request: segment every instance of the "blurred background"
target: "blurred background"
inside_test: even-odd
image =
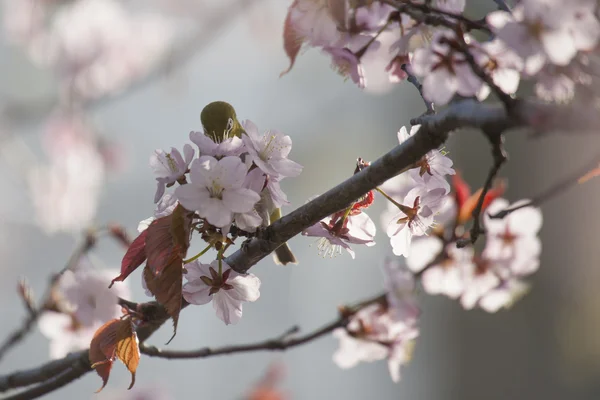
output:
[[[331,71],[328,58],[313,49],[302,53],[291,73],[279,79],[288,62],[282,48],[282,28],[288,2],[273,0],[157,0],[146,2],[4,0],[0,44],[0,185],[0,338],[19,326],[27,314],[16,293],[18,279],[25,276],[38,296],[44,292],[50,275],[63,268],[86,226],[117,222],[133,234],[139,221],[153,214],[155,182],[147,161],[154,149],[182,148],[191,130],[200,130],[199,112],[209,101],[226,100],[234,105],[241,119],[251,119],[262,129],[276,128],[293,137],[292,159],[305,166],[301,177],[282,182],[293,208],[351,176],[357,156],[373,161],[397,144],[396,132],[425,110],[422,101],[411,84],[389,85],[385,76],[367,70],[368,90],[364,92]],[[274,361],[286,370],[281,390],[291,399],[426,399],[430,400],[507,399],[600,399],[600,258],[597,246],[599,185],[593,180],[544,203],[543,251],[540,271],[533,278],[533,290],[511,309],[491,315],[479,310],[466,312],[457,303],[444,297],[420,296],[423,315],[413,361],[402,371],[402,382],[393,384],[384,361],[341,370],[331,360],[338,343],[329,336],[283,353],[252,353],[193,360],[172,361],[142,357],[135,387],[163,391],[173,398],[241,399]],[[282,268],[267,258],[251,270],[262,279],[261,300],[244,306],[244,316],[238,325],[226,326],[215,317],[212,307],[191,307],[182,312],[177,335],[169,348],[186,349],[250,342],[278,336],[297,323],[306,333],[336,318],[336,307],[360,300],[382,291],[381,262],[392,253],[384,229],[378,229],[378,246],[358,249],[355,261],[346,253],[332,259],[321,259],[312,238],[296,237],[290,244],[301,264]],[[510,160],[501,174],[509,180],[506,197],[512,201],[536,195],[586,163],[598,146],[597,138],[564,134],[531,139],[525,131],[514,131],[506,137]],[[451,159],[474,189],[482,185],[491,161],[487,144],[479,133],[465,131],[452,136],[447,146]],[[95,396],[101,380],[92,373],[45,398],[52,399],[121,399],[130,379],[122,364],[116,363],[107,389]],[[0,361],[0,374],[36,366],[48,359],[48,341],[36,330]],[[119,268],[124,249],[109,240],[101,240],[90,256],[96,267]],[[91,50],[117,43],[104,65],[90,65]],[[145,301],[139,270],[129,278],[133,301]],[[148,341],[160,347],[172,336],[168,323]],[[71,148],[83,149],[92,142],[97,152],[71,162]],[[468,14],[478,17],[495,6],[491,1],[478,3]],[[380,197],[369,214],[377,222],[384,205]],[[110,21],[106,39],[91,28]],[[76,140],[65,132],[86,131]],[[73,178],[73,169],[84,177]]]

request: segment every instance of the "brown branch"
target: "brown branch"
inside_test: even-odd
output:
[[[578,183],[580,178],[589,171],[597,167],[600,162],[600,153],[598,153],[587,163],[583,167],[578,169],[577,171],[528,201],[515,206],[509,207],[493,215],[488,215],[492,219],[501,219],[513,212],[523,208],[534,206],[539,206],[543,203],[566,191],[573,186]]]
[[[511,12],[511,10],[504,0],[493,0],[496,4],[498,9],[502,11]]]
[[[224,260],[235,270],[243,273],[273,251],[276,247],[328,215],[345,208],[355,200],[393,176],[400,170],[411,165],[429,151],[438,147],[447,139],[449,132],[462,127],[473,127],[485,130],[493,128],[499,132],[522,125],[530,118],[529,112],[533,110],[539,116],[542,110],[553,112],[555,110],[532,108],[527,102],[518,108],[519,112],[508,117],[505,108],[497,105],[488,105],[472,100],[463,100],[452,104],[437,114],[427,115],[414,119],[422,126],[417,133],[363,170],[329,191],[280,219],[264,230],[263,237],[251,239],[245,246]],[[87,349],[61,360],[57,360],[32,369],[0,377],[0,392],[12,388],[26,386],[41,382],[46,382],[20,393],[25,398],[34,398],[45,393],[47,388],[63,386],[68,380],[73,380],[90,370]],[[169,317],[164,308],[153,302],[137,305],[137,310],[149,318],[137,330],[140,342],[147,340]],[[49,382],[50,376],[61,374],[60,381]],[[72,357],[81,357],[81,361],[71,367],[73,361]],[[184,301],[182,309],[188,305]]]
[[[407,81],[417,88],[418,91],[425,104],[426,108],[426,115],[435,113],[434,103],[431,102],[426,99],[423,94],[423,89],[422,85],[414,75],[409,71],[407,64],[402,64],[401,68],[407,75]]]
[[[350,307],[343,307],[339,317],[335,320],[308,334],[297,337],[288,337],[299,328],[294,327],[278,337],[274,339],[262,341],[253,344],[233,345],[216,348],[207,347],[195,350],[182,351],[161,349],[141,343],[140,348],[141,353],[154,357],[173,359],[187,359],[204,358],[214,356],[244,352],[263,351],[283,351],[293,347],[299,346],[310,342],[330,333],[338,328],[347,326],[352,315],[367,306],[385,300],[385,293],[372,298]]]
[[[462,248],[470,244],[474,244],[478,238],[480,234],[485,233],[481,225],[481,215],[485,198],[493,183],[500,169],[507,160],[507,156],[503,145],[504,139],[502,131],[492,130],[482,130],[490,143],[492,148],[493,164],[490,169],[476,206],[472,213],[473,221],[473,227],[470,229],[469,238],[465,238],[457,240],[457,247]]]

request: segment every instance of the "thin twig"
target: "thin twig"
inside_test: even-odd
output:
[[[81,258],[94,247],[97,237],[95,231],[89,230],[85,235],[84,241],[75,248],[68,261],[63,269],[51,277],[47,290],[41,301],[41,304],[35,309],[28,308],[28,315],[22,326],[17,329],[12,333],[8,337],[0,347],[0,360],[4,357],[8,350],[17,345],[20,341],[24,339],[34,326],[42,312],[46,310],[51,305],[53,296],[52,292],[61,276],[67,271],[75,269]]]
[[[282,351],[308,343],[325,335],[340,327],[345,327],[349,322],[350,316],[366,306],[380,302],[385,298],[385,294],[380,294],[375,297],[350,307],[343,308],[344,312],[335,320],[308,334],[297,337],[289,337],[291,333],[297,331],[297,327],[294,327],[283,334],[274,339],[262,341],[253,344],[235,345],[213,348],[207,347],[195,350],[182,351],[161,349],[140,343],[140,352],[149,356],[171,359],[185,359],[204,358],[214,356],[236,353],[259,351]]]
[[[426,99],[423,94],[423,89],[422,85],[416,77],[408,70],[407,64],[402,64],[401,68],[407,75],[407,81],[417,88],[418,91],[425,104],[426,108],[426,115],[434,114],[435,112],[434,104]]]
[[[485,198],[488,192],[491,188],[494,180],[503,164],[507,161],[507,156],[503,145],[504,137],[501,131],[495,131],[483,130],[484,133],[488,139],[492,148],[493,164],[488,173],[487,178],[480,195],[476,206],[472,213],[473,221],[473,225],[470,230],[469,237],[457,240],[457,247],[462,248],[470,244],[474,244],[478,238],[480,234],[485,233],[481,225],[481,215]]]
[[[582,176],[592,169],[597,167],[600,162],[600,153],[594,156],[592,160],[579,169],[574,173],[549,188],[533,198],[529,201],[507,208],[493,215],[488,215],[492,219],[501,219],[513,212],[523,208],[534,206],[539,206],[545,202],[566,191],[571,187],[577,184]]]
[[[493,0],[496,4],[499,10],[509,12],[511,12],[511,10],[504,0]]]

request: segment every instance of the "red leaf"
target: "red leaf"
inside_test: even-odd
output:
[[[89,358],[91,365],[96,371],[103,381],[102,387],[96,392],[100,392],[106,386],[114,360],[118,358],[124,363],[132,375],[132,381],[129,388],[132,387],[135,381],[135,373],[140,359],[137,336],[130,318],[114,319],[106,323],[96,331],[90,345],[89,354]]]
[[[157,275],[168,265],[178,258],[183,259],[189,246],[189,234],[191,227],[191,220],[187,215],[187,211],[179,204],[171,215],[166,216],[153,221],[147,230],[148,232],[146,239],[147,266]]]
[[[471,190],[469,186],[462,178],[458,170],[452,178],[452,185],[457,205],[457,209],[461,210],[464,204],[469,198],[471,194]]]
[[[119,276],[112,280],[109,289],[117,281],[123,281],[146,260],[145,242],[148,230],[144,230],[130,245],[122,261],[121,268],[121,272]]]
[[[578,183],[580,184],[584,183],[593,178],[600,176],[600,164],[595,168],[591,170],[578,179]]]
[[[168,313],[173,318],[174,330],[173,335],[169,342],[175,337],[177,328],[179,314],[181,310],[182,302],[183,266],[183,258],[178,258],[171,261],[171,263],[164,268],[160,274],[154,273],[148,264],[144,269],[144,278],[147,286],[150,291],[155,297],[157,301],[165,307]]]
[[[292,22],[291,17],[293,8],[297,6],[297,0],[295,0],[289,8],[284,24],[283,35],[284,49],[290,61],[290,65],[287,69],[281,72],[280,77],[288,73],[292,68],[295,62],[297,56],[302,46],[304,39],[295,29]]]

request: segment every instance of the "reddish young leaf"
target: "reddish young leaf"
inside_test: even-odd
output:
[[[102,387],[96,392],[100,392],[106,386],[114,360],[118,358],[124,363],[132,375],[132,381],[129,388],[132,387],[135,381],[135,373],[140,359],[137,337],[130,318],[114,319],[106,323],[97,330],[90,344],[89,357],[91,365],[96,371],[103,381]]]
[[[187,215],[187,211],[179,204],[171,214],[153,221],[147,230],[148,232],[146,239],[147,266],[156,274],[160,274],[165,267],[175,260],[180,258],[184,258],[188,248],[190,239],[191,220]]]
[[[123,281],[146,260],[145,242],[148,230],[144,230],[130,245],[122,261],[121,268],[121,272],[119,276],[112,280],[109,289],[117,281]]]
[[[462,178],[461,174],[457,171],[455,175],[452,178],[452,186],[458,210],[462,209],[464,204],[469,198],[471,194],[471,190],[469,186]]]
[[[95,369],[97,373],[101,378],[103,382],[102,386],[96,392],[100,392],[107,384],[114,357],[117,333],[121,321],[118,319],[113,319],[101,326],[95,333],[90,344],[89,357],[91,367]]]
[[[290,6],[284,23],[283,36],[284,45],[284,49],[290,61],[289,67],[285,70],[280,73],[280,77],[288,73],[292,68],[295,62],[297,56],[302,46],[304,39],[295,29],[292,22],[291,17],[293,8],[297,6],[297,0],[295,0]]]
[[[164,268],[160,274],[155,274],[148,265],[144,269],[144,278],[147,286],[150,291],[155,297],[157,301],[165,307],[168,313],[173,318],[174,330],[173,335],[169,342],[175,337],[177,328],[179,314],[181,310],[182,302],[183,266],[182,258],[178,258],[171,261],[171,263]]]
[[[586,173],[586,174],[579,178],[578,183],[580,184],[584,183],[593,178],[600,176],[600,163],[597,167]]]
[[[479,189],[474,193],[464,202],[459,210],[458,217],[458,222],[463,224],[472,218],[472,214],[477,205],[478,201],[483,189]],[[504,192],[506,187],[504,181],[499,180],[485,195],[481,210],[482,214],[493,200],[501,196]]]

